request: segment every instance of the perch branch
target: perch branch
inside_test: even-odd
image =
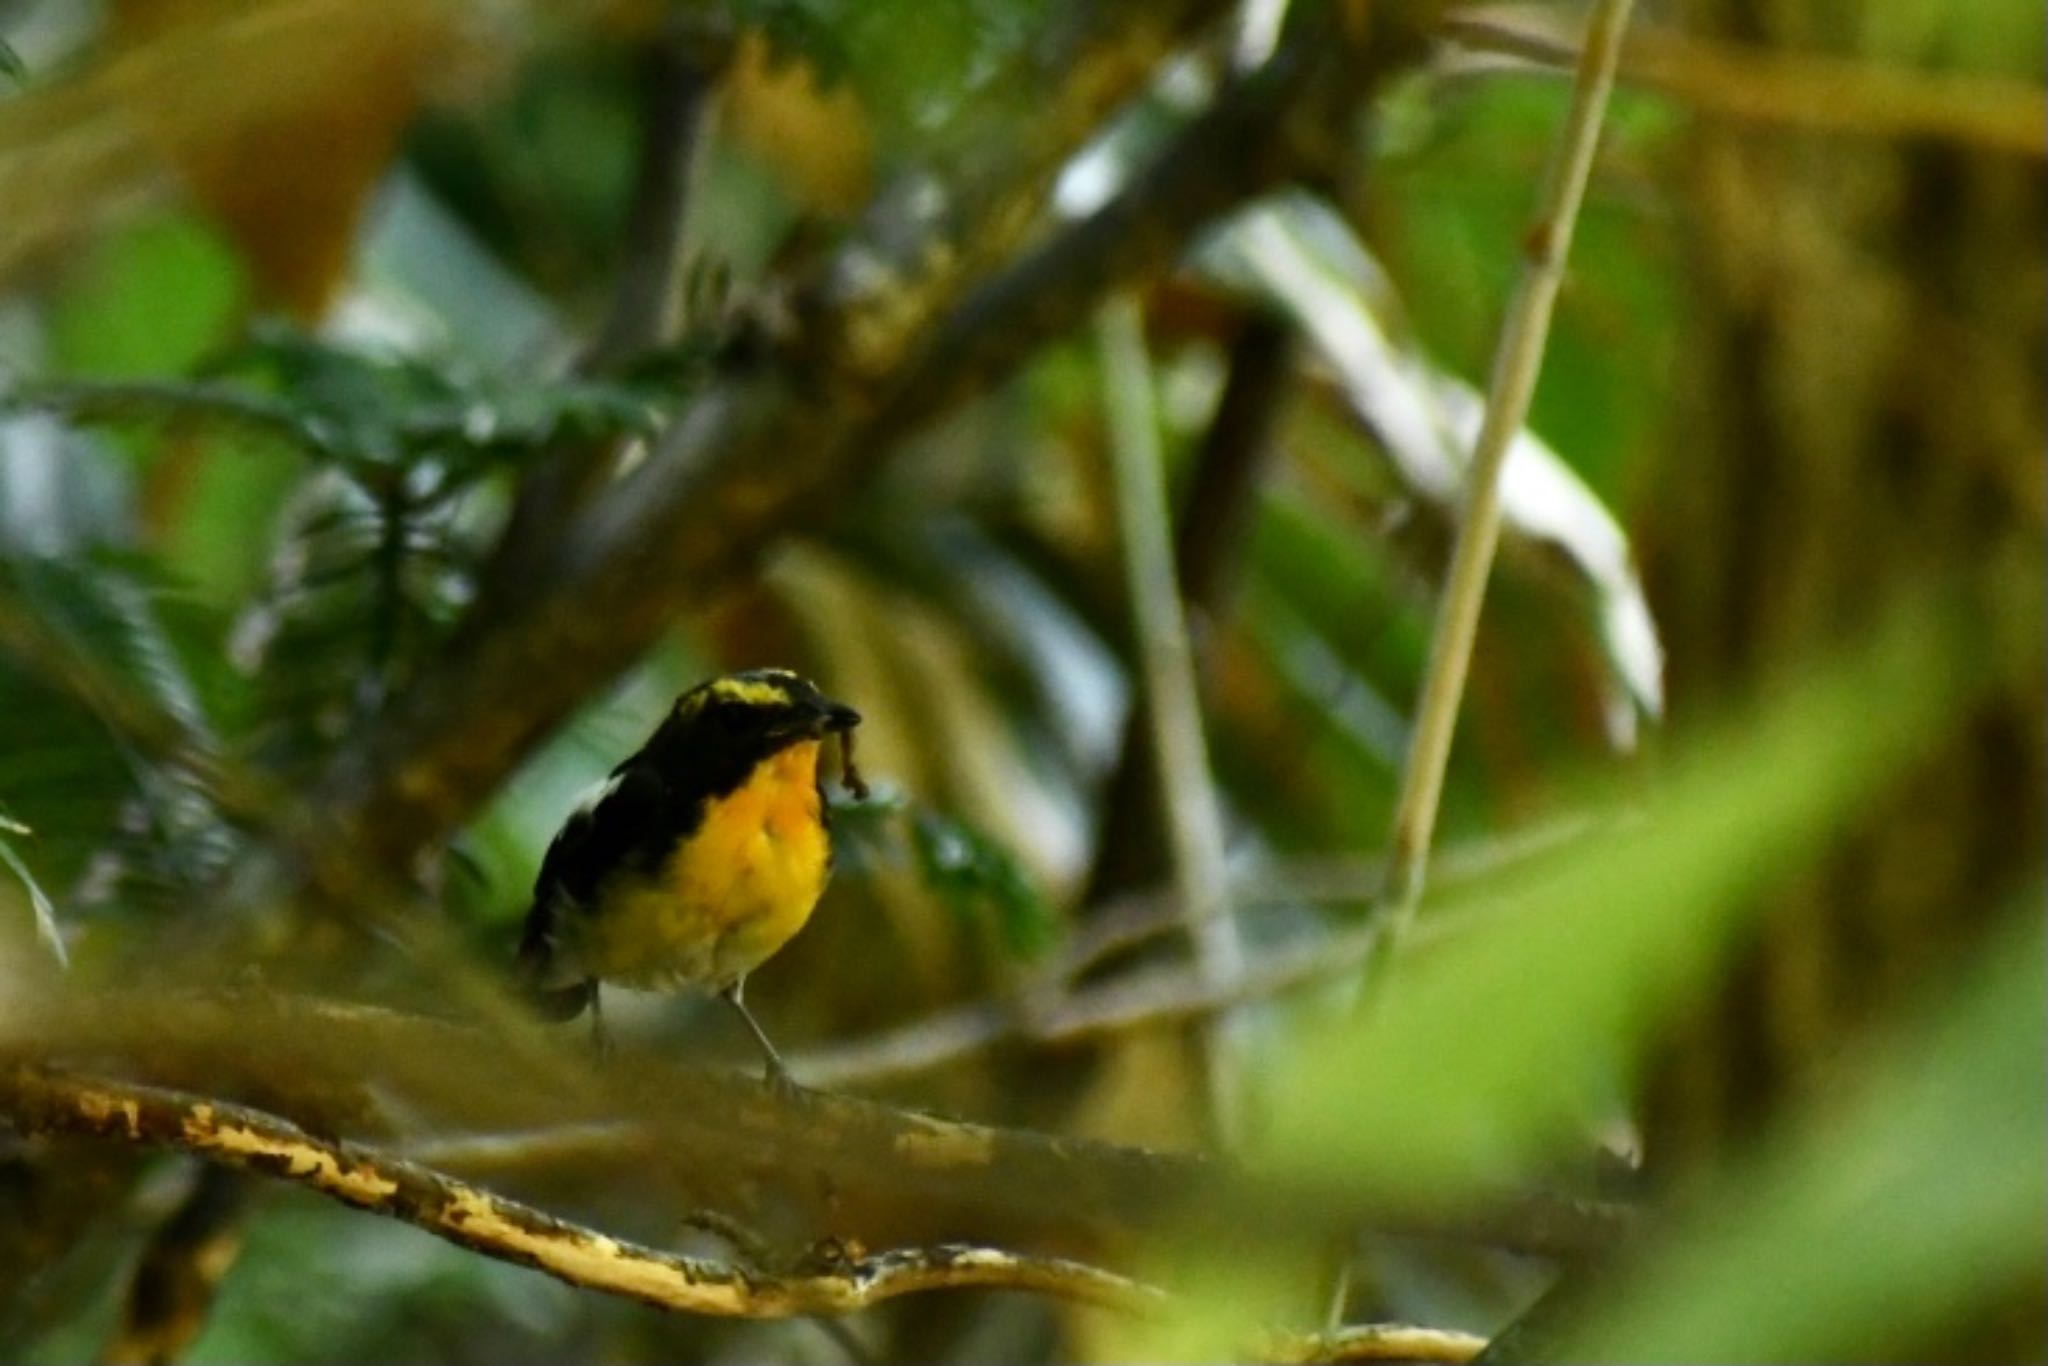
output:
[[[791,1220],[875,1247],[970,1241],[1091,1260],[1195,1221],[1279,1228],[1340,1222],[1564,1258],[1607,1246],[1634,1220],[1628,1208],[1545,1193],[1492,1192],[1450,1209],[1281,1188],[1233,1165],[1194,1156],[955,1121],[834,1094],[770,1092],[752,1077],[622,1049],[603,1070],[580,1066],[573,1084],[556,1080],[552,1069],[510,1068],[525,1049],[496,1031],[341,1004],[256,993],[131,990],[0,1001],[0,1064],[57,1065],[249,1102],[321,1134],[364,1134],[388,1148],[423,1134],[442,1163],[463,1134],[526,1135],[485,1147],[480,1166],[508,1170],[513,1149],[531,1144],[538,1155],[526,1170],[611,1172],[630,1159],[655,1197],[680,1209],[710,1208],[754,1227],[789,1227]]]
[[[814,1248],[801,1264],[778,1275],[665,1252],[610,1237],[416,1164],[360,1145],[317,1137],[275,1116],[247,1107],[146,1086],[17,1068],[1,1092],[12,1120],[27,1132],[79,1134],[186,1151],[216,1164],[295,1183],[351,1207],[414,1225],[451,1243],[493,1258],[534,1268],[568,1283],[670,1310],[725,1317],[766,1318],[851,1312],[909,1293],[948,1289],[1015,1289],[1123,1309],[1157,1306],[1163,1296],[1150,1287],[1081,1263],[959,1243],[866,1255],[829,1243]]]

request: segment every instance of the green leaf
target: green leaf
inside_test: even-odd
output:
[[[19,84],[26,84],[29,77],[28,69],[16,50],[4,40],[0,40],[0,74],[12,79]]]
[[[1933,1011],[1880,1055],[1852,1096],[1833,1095],[1783,1135],[1749,1170],[1703,1196],[1696,1217],[1606,1297],[1569,1360],[1761,1361],[1910,1359],[1934,1332],[1968,1324],[1978,1306],[1994,1308],[2018,1286],[2035,1286],[2048,1255],[2048,1060],[2041,1026],[2048,1003],[2045,937],[2035,894]]]
[[[10,841],[0,838],[0,858],[13,872],[28,896],[35,921],[38,938],[50,952],[60,967],[69,967],[68,954],[57,922],[55,908],[30,869]],[[28,827],[0,816],[0,827],[12,833],[28,834]]]
[[[1954,682],[1945,675],[1942,622],[1924,604],[1895,618],[1881,640],[1844,665],[1797,683],[1752,717],[1702,739],[1670,769],[1643,821],[1588,852],[1554,856],[1518,870],[1512,885],[1485,887],[1430,908],[1469,927],[1393,964],[1381,1001],[1353,1027],[1310,1038],[1274,1093],[1270,1161],[1311,1184],[1374,1196],[1448,1197],[1518,1176],[1578,1134],[1609,1105],[1617,1075],[1625,1076],[1671,1012],[1705,988],[1760,906],[1762,881],[1812,855],[1831,831],[1933,737],[1966,686],[1983,686],[1986,670]]]
[[[1004,946],[1020,957],[1035,957],[1051,945],[1056,927],[1049,907],[1009,851],[988,835],[962,821],[922,808],[910,812],[909,835],[920,876],[954,912],[969,920],[982,910],[990,911]]]
[[[147,560],[104,553],[90,557],[0,557],[0,641],[12,657],[0,672],[0,753],[7,756],[8,797],[46,841],[45,870],[54,878],[75,878],[94,855],[113,851],[120,871],[148,884],[187,885],[218,873],[234,850],[234,839],[190,771],[171,756],[174,752],[210,750],[216,739],[206,700],[185,661],[216,649],[217,621],[206,617],[179,619],[160,610],[172,590]]]
[[[238,257],[218,234],[194,218],[166,214],[123,229],[97,245],[68,278],[50,316],[53,368],[63,374],[137,377],[182,372],[226,338],[243,304],[245,285]]]
[[[1335,210],[1314,196],[1294,193],[1240,214],[1214,241],[1205,257],[1211,274],[1258,292],[1294,320],[1337,375],[1347,403],[1386,453],[1404,481],[1429,502],[1453,508],[1462,494],[1463,468],[1480,426],[1485,398],[1477,388],[1437,368],[1403,333],[1402,316],[1387,274]],[[1626,534],[1613,514],[1560,453],[1526,429],[1516,434],[1501,485],[1503,527],[1521,537],[1555,547],[1574,565],[1595,597],[1601,638],[1626,698],[1615,698],[1616,739],[1624,749],[1633,745],[1633,707],[1655,719],[1663,710],[1663,650]]]

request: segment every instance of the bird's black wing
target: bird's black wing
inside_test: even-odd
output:
[[[661,855],[668,842],[664,834],[671,822],[669,788],[648,765],[630,759],[619,767],[595,798],[571,814],[548,847],[538,876],[519,951],[520,968],[544,1013],[559,1019],[572,1018],[588,1001],[590,983],[548,984],[561,918],[591,911],[603,880],[622,869],[645,866]]]

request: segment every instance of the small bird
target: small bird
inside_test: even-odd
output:
[[[567,1021],[589,1006],[600,1046],[604,1038],[599,1002],[600,980],[644,989],[711,988],[732,1005],[764,1051],[770,1083],[791,1082],[781,1058],[742,1000],[746,977],[806,925],[830,877],[832,853],[818,757],[825,736],[844,736],[849,784],[859,790],[850,762],[851,734],[861,715],[788,670],[762,669],[713,678],[683,693],[645,745],[615,768],[568,818],[545,854],[519,949],[519,965],[543,1015]]]

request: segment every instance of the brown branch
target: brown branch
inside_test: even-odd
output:
[[[357,1209],[402,1221],[485,1256],[534,1268],[570,1284],[677,1311],[728,1317],[761,1318],[851,1312],[906,1294],[945,1289],[1016,1289],[1126,1310],[1158,1305],[1161,1292],[1082,1263],[959,1244],[865,1255],[833,1243],[819,1244],[802,1263],[779,1275],[672,1254],[610,1237],[408,1161],[356,1144],[316,1137],[278,1117],[244,1106],[146,1086],[18,1068],[0,1086],[0,1104],[24,1132],[79,1134],[186,1151],[225,1167],[292,1182]]]
[[[673,24],[642,54],[638,76],[643,104],[641,144],[634,192],[626,220],[619,269],[607,315],[579,366],[586,372],[601,371],[639,352],[673,339],[683,324],[683,280],[691,198],[704,154],[707,118],[717,72],[728,56],[723,46]]]
[[[1546,1194],[1495,1194],[1455,1208],[1415,1208],[1392,1198],[1277,1188],[1254,1173],[1201,1157],[966,1123],[816,1091],[786,1096],[747,1076],[624,1050],[596,1069],[579,1046],[561,1054],[568,1077],[520,1061],[551,1041],[382,1011],[253,993],[215,994],[126,990],[115,994],[0,1003],[0,1061],[83,1067],[157,1086],[244,1099],[320,1133],[367,1133],[388,1144],[419,1134],[448,1162],[465,1134],[526,1136],[483,1147],[481,1167],[510,1171],[505,1148],[538,1150],[529,1174],[605,1176],[630,1163],[648,1197],[676,1210],[708,1209],[755,1228],[802,1228],[875,1247],[974,1241],[1050,1255],[1096,1259],[1196,1226],[1265,1228],[1278,1238],[1340,1222],[1564,1258],[1607,1246],[1634,1221],[1628,1208]],[[406,1115],[407,1128],[395,1129],[387,1115]]]
[[[576,367],[581,374],[600,373],[644,351],[675,341],[684,323],[683,288],[689,207],[702,156],[717,72],[729,55],[725,47],[673,20],[640,57],[641,144],[612,297],[603,321]],[[565,510],[581,506],[600,484],[620,452],[621,442],[602,440],[556,450],[521,482],[492,558],[481,575],[484,596],[516,590],[544,567],[566,522]]]
[[[0,1077],[0,1107],[23,1133],[74,1135],[187,1152],[212,1164],[214,1173],[260,1175],[297,1185],[353,1208],[406,1223],[480,1255],[541,1271],[567,1284],[673,1311],[720,1317],[767,1319],[855,1312],[903,1295],[962,1289],[1022,1291],[1129,1312],[1158,1311],[1171,1303],[1164,1291],[1083,1263],[961,1243],[870,1254],[828,1238],[787,1268],[738,1267],[639,1245],[557,1217],[406,1159],[353,1143],[316,1136],[272,1114],[228,1102],[142,1085],[17,1066]],[[179,1235],[157,1240],[177,1253],[179,1294],[137,1318],[136,1299],[108,1354],[113,1361],[166,1361],[193,1336],[192,1289],[202,1312],[223,1269],[219,1215],[239,1211],[238,1184],[207,1177],[166,1227]],[[1485,1340],[1446,1330],[1382,1324],[1270,1338],[1260,1356],[1283,1364],[1376,1361],[1464,1362],[1476,1355]],[[719,1216],[708,1225],[743,1247],[761,1240]],[[145,1285],[161,1250],[153,1246],[135,1283]]]
[[[1351,1325],[1316,1334],[1288,1334],[1270,1341],[1264,1352],[1265,1359],[1283,1366],[1323,1366],[1327,1364],[1372,1361],[1462,1363],[1474,1360],[1487,1345],[1487,1339],[1463,1332],[1398,1324]]]
[[[557,571],[497,610],[480,602],[474,626],[409,694],[402,712],[331,779],[326,794],[336,823],[388,866],[402,867],[459,823],[549,729],[632,661],[689,609],[730,584],[781,536],[822,525],[881,467],[902,437],[1005,375],[1036,347],[1075,328],[1108,289],[1166,269],[1200,226],[1286,176],[1326,132],[1330,103],[1365,97],[1384,73],[1421,52],[1420,16],[1430,4],[1376,8],[1371,46],[1359,52],[1329,8],[1298,30],[1269,65],[1230,87],[1114,201],[985,284],[916,282],[826,314],[810,329],[824,349],[783,359],[767,373],[741,377],[707,391],[639,474],[597,502],[566,541]],[[1096,41],[1114,43],[1118,6],[1105,6]],[[1185,4],[1171,12],[1185,18],[1213,7]],[[1130,77],[1098,97],[1133,88],[1137,72]]]
[[[221,1281],[240,1254],[247,1203],[247,1182],[234,1171],[218,1166],[200,1167],[189,1191],[151,1236],[135,1268],[116,1328],[101,1357],[110,1366],[140,1366],[175,1361],[203,1330]]]
[[[2041,91],[2037,84],[2002,77],[1937,73],[1814,54],[1711,41],[1646,25],[1639,28],[1624,48],[1619,79],[1665,94],[1712,115],[1845,134],[1948,139],[2034,159],[2048,156],[2048,127],[2040,117]],[[1578,43],[1548,12],[1525,6],[1488,5],[1450,11],[1443,24],[1446,36],[1476,52],[1496,53],[1567,71],[1577,63]]]

